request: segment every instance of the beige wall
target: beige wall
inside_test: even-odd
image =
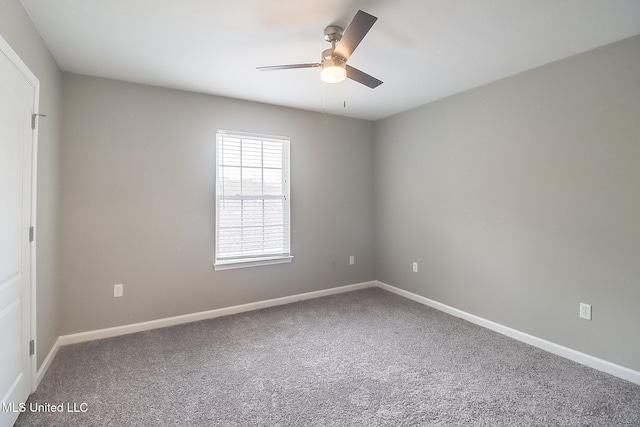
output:
[[[373,173],[372,126],[370,122],[179,91],[70,74],[64,74],[64,144],[62,160],[62,272],[64,286],[62,332],[66,334],[174,316],[373,280]],[[222,129],[287,136],[291,138],[292,263],[214,272],[215,130]],[[113,284],[124,283],[124,298],[113,298]],[[355,255],[355,266],[348,266],[348,255]]]
[[[36,235],[37,251],[36,255],[37,261],[37,357],[39,366],[50,351],[55,341],[60,334],[59,323],[60,306],[59,302],[60,288],[58,278],[58,211],[59,175],[58,160],[60,148],[61,100],[62,73],[26,14],[17,0],[0,0],[0,34],[27,65],[40,81],[40,111],[48,117],[39,121],[39,127],[37,192],[37,228]]]
[[[377,122],[375,126],[375,173],[376,279],[496,322],[636,370],[640,370],[640,150],[640,40],[639,36],[526,72]],[[593,321],[578,318],[579,302],[593,304]],[[411,261],[419,261],[419,273],[412,273]]]

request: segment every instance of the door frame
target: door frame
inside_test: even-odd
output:
[[[30,202],[30,225],[35,229],[34,239],[30,244],[30,329],[30,339],[35,341],[34,350],[34,354],[30,356],[30,383],[31,393],[35,392],[37,385],[37,354],[36,291],[36,251],[37,239],[35,235],[37,232],[36,222],[37,216],[36,204],[37,200],[37,160],[38,134],[37,117],[35,129],[32,129],[31,175]],[[34,98],[32,103],[33,107],[31,115],[39,113],[39,101],[40,83],[37,78],[1,35],[0,36],[0,53],[8,58],[33,88]]]

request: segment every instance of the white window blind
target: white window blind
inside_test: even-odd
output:
[[[218,131],[216,142],[216,257],[215,261],[216,269],[241,267],[291,261],[290,249],[289,138]]]

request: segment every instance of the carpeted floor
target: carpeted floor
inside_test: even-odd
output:
[[[374,288],[231,316],[86,343],[62,347],[37,391],[26,405],[64,405],[62,413],[26,411],[19,416],[16,426],[426,426],[640,426],[640,386],[583,366],[387,292]]]

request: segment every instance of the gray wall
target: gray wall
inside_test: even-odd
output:
[[[373,126],[370,122],[179,91],[71,74],[64,74],[64,118],[62,161],[62,257],[63,303],[62,334],[67,334],[185,314],[373,280]],[[222,129],[290,136],[291,140],[292,251],[293,263],[214,272],[215,130]],[[113,298],[113,284],[124,283],[124,298]],[[348,266],[348,255],[355,255],[355,266]]]
[[[0,32],[41,81],[41,111],[49,115],[40,125],[38,187],[37,275],[38,361],[39,366],[59,335],[200,311],[364,281],[375,278],[494,321],[640,371],[640,313],[635,306],[640,299],[640,143],[640,38],[636,37],[445,99],[375,123],[75,75],[63,75],[17,0],[0,0]],[[216,128],[287,135],[292,139],[293,264],[213,272],[214,138]],[[578,319],[578,301],[593,304],[593,321]],[[125,297],[113,299],[112,284],[125,283]],[[419,261],[420,273],[411,273],[411,261]],[[356,266],[348,267],[348,255],[356,255]],[[61,143],[62,110],[66,115]]]
[[[55,341],[60,334],[59,323],[59,299],[60,289],[58,277],[58,215],[59,173],[58,160],[60,148],[61,99],[62,73],[26,14],[17,0],[0,0],[0,34],[27,65],[40,81],[40,111],[49,117],[40,121],[39,132],[37,192],[37,273],[37,338],[38,367],[50,351]]]
[[[417,108],[375,123],[375,179],[376,279],[493,321],[636,370],[640,370],[640,110],[640,37],[634,37]],[[593,321],[587,321],[578,317],[579,302],[593,304]],[[411,261],[419,261],[419,273],[412,273]]]

